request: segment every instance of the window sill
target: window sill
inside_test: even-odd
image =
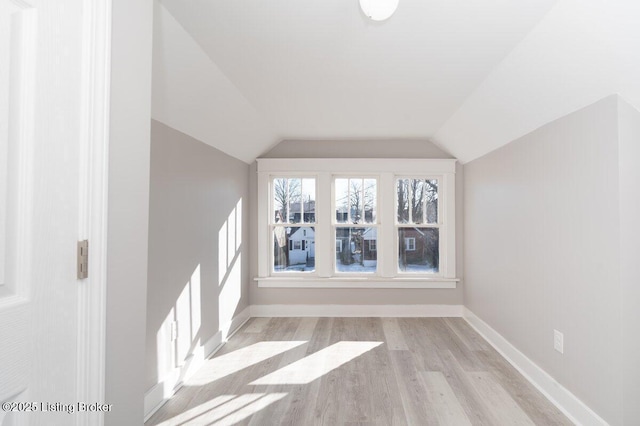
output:
[[[453,289],[457,287],[458,278],[397,277],[388,278],[382,277],[332,277],[328,278],[308,277],[259,277],[253,279],[258,282],[258,287],[271,288],[370,288],[393,289]]]

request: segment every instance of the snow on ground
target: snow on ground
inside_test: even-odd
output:
[[[337,272],[356,273],[376,273],[376,266],[362,265],[358,263],[355,263],[348,265],[337,263],[336,268]],[[401,273],[437,274],[439,269],[430,267],[427,265],[410,264],[399,268]],[[299,264],[297,265],[292,265],[288,267],[278,266],[275,267],[275,271],[280,272],[311,272],[315,271],[314,265]]]
[[[403,269],[401,266],[400,271],[403,272],[412,273],[433,274],[438,273],[438,269],[436,268],[432,268],[427,265],[426,265],[407,264]]]

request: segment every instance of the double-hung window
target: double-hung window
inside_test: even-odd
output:
[[[396,204],[397,208],[396,221],[396,230],[398,238],[398,269],[399,273],[438,274],[440,266],[440,259],[438,204],[438,178],[420,178],[410,177],[396,179]]]
[[[272,255],[272,272],[315,272],[315,258],[316,184],[315,177],[293,177],[273,176],[270,186],[272,196],[270,218],[270,229],[272,237],[273,250]]]
[[[257,225],[258,285],[266,287],[314,287],[455,288],[455,160],[383,159],[258,159],[258,221]]]
[[[377,252],[371,249],[371,245],[375,246],[377,239],[377,216],[376,212],[377,196],[377,179],[373,177],[334,177],[334,186],[333,209],[335,213],[333,220],[333,233],[336,243],[334,270],[337,273],[375,273],[377,269]]]

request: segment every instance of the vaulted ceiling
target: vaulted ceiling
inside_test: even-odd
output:
[[[153,117],[248,163],[282,139],[423,139],[433,141],[466,163],[543,125],[612,93],[621,93],[631,104],[640,105],[640,86],[635,76],[640,74],[640,9],[633,0],[530,0],[401,0],[397,11],[387,22],[370,22],[361,12],[357,0],[233,0],[162,0],[156,6],[154,38]]]

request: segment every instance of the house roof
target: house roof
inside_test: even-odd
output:
[[[616,92],[633,105],[640,106],[640,50],[639,2],[628,0],[540,0],[534,1],[508,0],[492,2],[401,0],[397,12],[387,22],[372,22],[361,14],[356,0],[325,0],[316,2],[258,1],[161,0],[155,11],[152,117],[248,163],[282,140],[337,139],[347,140],[414,139],[430,140],[466,163],[547,123]]]

